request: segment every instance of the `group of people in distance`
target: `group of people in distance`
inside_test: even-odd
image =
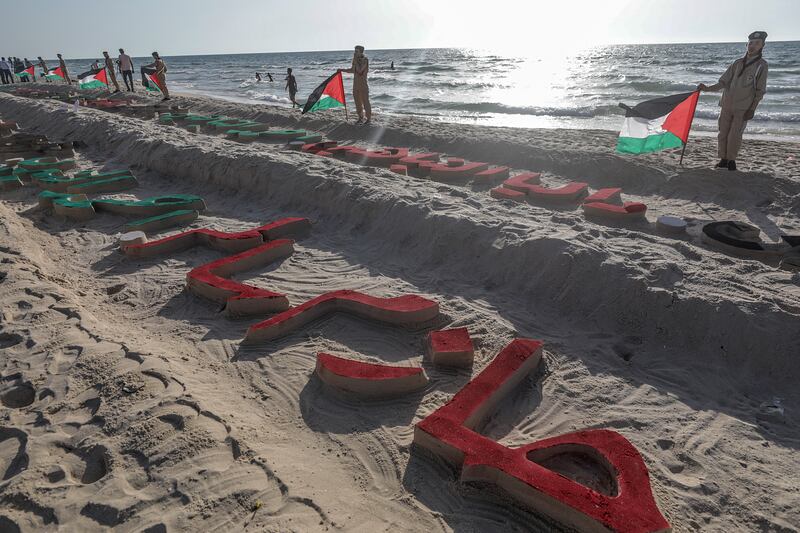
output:
[[[353,74],[353,96],[358,117],[356,124],[369,124],[372,116],[372,110],[369,98],[368,74],[369,70],[369,62],[363,46],[359,45],[355,49],[350,68],[337,70],[340,72]],[[100,67],[100,62],[96,59],[90,68],[94,70],[106,69],[109,85],[113,84],[115,93],[121,91],[117,78],[117,71],[121,74],[127,92],[135,92],[134,77],[134,64],[132,58],[120,47],[118,56],[115,61],[107,51],[103,51],[104,67]],[[16,58],[0,58],[0,78],[3,84],[14,83],[14,72],[20,72],[20,66],[29,67],[34,65],[27,58],[20,60]],[[145,67],[155,69],[154,75],[166,101],[170,99],[166,81],[167,66],[157,52],[152,52],[153,62]],[[292,68],[287,68],[285,89],[288,93],[293,107],[301,105],[295,100],[298,89],[296,79],[292,72]],[[62,76],[68,85],[72,83],[65,61],[60,53],[57,55]],[[39,56],[39,65],[45,77],[49,71],[46,62]],[[263,81],[261,74],[256,71],[256,81]],[[270,82],[274,81],[269,71],[266,75]],[[35,74],[32,79],[27,81],[34,81]]]
[[[22,59],[17,57],[9,56],[8,58],[4,57],[0,57],[0,79],[3,84],[11,84],[15,83],[14,74],[33,66],[33,63],[26,58]],[[33,80],[26,77],[19,80],[19,82],[32,82]],[[41,61],[41,57],[37,58]]]
[[[121,91],[117,78],[116,73],[120,72],[127,91],[135,93],[134,74],[134,64],[131,56],[125,53],[124,49],[120,48],[118,58],[114,61],[107,51],[103,51],[104,67],[100,67],[100,63],[97,59],[91,64],[91,69],[98,70],[105,68],[110,84],[114,85],[115,93]],[[0,60],[0,78],[3,84],[15,83],[13,73],[18,72],[23,68],[34,66],[26,57],[23,61],[11,56],[8,61],[3,56]],[[167,66],[157,52],[152,52],[153,62],[145,67],[155,69],[155,77],[164,96],[164,100],[169,100],[169,94],[166,83]],[[72,80],[62,54],[58,53],[59,68],[66,83],[72,85]],[[38,56],[38,64],[46,81],[50,81],[46,76],[50,72],[44,58]],[[33,75],[19,81],[35,81],[35,71]]]

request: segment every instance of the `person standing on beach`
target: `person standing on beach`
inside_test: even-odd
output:
[[[13,62],[10,56],[8,58],[4,58],[5,63],[6,67],[6,71],[7,83],[13,84],[15,83],[13,74],[14,70]]]
[[[153,52],[152,55],[155,61],[146,67],[151,68],[155,68],[155,73],[156,81],[164,96],[163,101],[170,100],[169,92],[167,87],[166,80],[167,67],[163,60],[159,56],[158,52]]]
[[[26,58],[23,59],[23,64],[26,69],[27,69],[34,66],[33,63]],[[35,82],[35,70],[33,76],[27,76],[26,79],[27,82]]]
[[[10,60],[12,64],[12,71],[15,75],[23,69],[24,65],[21,60],[17,57],[11,57]],[[20,77],[19,82],[21,83],[25,81],[24,78]],[[12,79],[13,81],[13,76]]]
[[[57,54],[57,55],[59,62],[59,66],[61,69],[65,80],[67,84],[71,84],[71,80],[68,73],[67,67],[64,60],[63,59],[61,53]]]
[[[297,84],[291,68],[287,68],[286,85],[285,90],[288,90],[292,104],[292,109],[297,105],[299,108],[299,104],[296,102],[295,98],[297,91]]]
[[[120,48],[119,51],[119,55],[117,61],[127,91],[131,92],[135,92],[133,73],[134,66],[131,57],[125,53],[124,49]]]
[[[39,61],[38,66],[39,64],[39,66],[43,72],[43,76],[48,83],[51,81],[47,78],[48,70],[46,63],[41,56],[36,57]]]
[[[0,78],[3,84],[8,84],[12,82],[11,68],[11,64],[7,61],[5,57],[1,57],[0,60]]]
[[[339,69],[339,71],[354,74],[353,85],[353,97],[355,101],[356,109],[358,116],[357,124],[369,124],[371,120],[371,106],[369,100],[369,89],[367,79],[369,68],[369,63],[368,59],[364,54],[365,48],[359,44],[355,49],[353,58],[351,68],[347,69]],[[366,120],[363,119],[366,114]]]
[[[715,85],[698,84],[698,91],[716,91],[723,90],[720,105],[718,144],[718,154],[721,159],[716,168],[726,168],[731,171],[736,171],[736,159],[742,143],[742,137],[748,121],[753,118],[757,107],[766,92],[768,72],[768,63],[761,57],[767,35],[765,31],[756,31],[750,34],[745,56],[733,62]]]
[[[115,93],[120,92],[120,88],[117,81],[116,74],[116,70],[113,61],[110,57],[108,51],[103,51],[105,66],[106,70],[112,81],[115,87]]]

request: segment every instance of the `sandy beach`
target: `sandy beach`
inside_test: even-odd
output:
[[[735,219],[759,227],[766,242],[800,233],[800,143],[746,139],[737,172],[714,172],[716,139],[692,136],[682,167],[675,152],[632,157],[614,154],[616,131],[498,128],[380,116],[368,128],[344,124],[338,111],[301,117],[298,111],[181,94],[169,103],[199,113],[245,118],[281,128],[303,128],[339,142],[371,148],[402,147],[541,173],[549,187],[580,180],[593,189],[621,187],[624,200],[647,204],[647,221],[606,223],[588,219],[578,205],[525,205],[491,198],[487,185],[441,183],[286,149],[284,144],[246,143],[157,123],[151,109],[135,116],[0,93],[0,118],[17,122],[23,131],[75,143],[77,170],[131,169],[140,185],[113,198],[139,198],[175,194],[199,194],[208,206],[190,226],[147,235],[150,240],[196,227],[239,232],[286,217],[308,217],[313,229],[295,241],[292,256],[234,278],[286,294],[292,307],[332,290],[355,290],[384,298],[414,293],[438,302],[441,315],[434,324],[402,329],[337,312],[274,341],[243,345],[248,326],[266,317],[228,318],[217,304],[185,290],[188,271],[226,255],[205,246],[142,260],[121,254],[117,241],[126,219],[102,212],[87,222],[70,221],[38,207],[36,186],[1,193],[0,200],[0,414],[0,531],[366,531],[559,531],[563,529],[490,486],[459,482],[457,470],[412,445],[415,425],[443,405],[515,337],[544,341],[542,363],[496,410],[480,433],[510,447],[578,430],[608,428],[626,437],[643,456],[657,506],[675,531],[796,531],[800,528],[798,346],[800,335],[800,273],[780,269],[777,262],[738,258],[711,248],[699,238],[703,223]],[[323,384],[313,371],[320,351],[372,363],[424,367],[429,380],[422,390],[392,398],[366,400]],[[432,329],[467,327],[476,346],[473,368],[441,369],[424,358],[426,336]],[[676,215],[689,222],[686,235],[668,236],[655,229],[659,215]],[[765,408],[779,401],[781,416]]]

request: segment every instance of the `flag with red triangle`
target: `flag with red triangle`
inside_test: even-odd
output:
[[[338,71],[324,81],[321,85],[316,88],[308,98],[302,111],[303,114],[309,112],[340,107],[346,107],[345,97],[342,74]]]
[[[698,100],[699,92],[694,92],[678,94],[641,102],[632,108],[624,104],[619,105],[626,110],[626,117],[618,141],[617,152],[636,154],[649,153],[672,148],[681,148],[686,144],[691,126],[693,121]]]
[[[103,89],[108,88],[108,83],[106,70],[103,66],[98,68],[94,68],[88,71],[78,75],[80,89]]]
[[[45,77],[50,80],[64,80],[65,78],[63,71],[60,66],[52,69],[49,69]]]
[[[32,65],[28,67],[24,67],[14,73],[21,78],[35,78],[35,67]]]
[[[163,88],[161,87],[155,74],[156,70],[154,67],[143,66],[140,70],[142,82],[142,85],[148,90],[154,92],[163,92]]]

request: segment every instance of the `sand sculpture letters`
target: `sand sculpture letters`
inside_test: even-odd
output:
[[[461,468],[461,481],[483,481],[501,488],[523,504],[557,522],[582,531],[612,531],[642,533],[671,531],[670,527],[658,509],[652,495],[647,468],[633,445],[619,433],[607,430],[588,430],[554,437],[512,449],[482,435],[477,431],[501,399],[540,364],[542,341],[518,339],[507,345],[492,362],[444,405],[416,425],[413,444]],[[235,254],[192,269],[187,276],[187,287],[198,295],[224,304],[226,312],[231,315],[278,313],[253,325],[247,331],[244,343],[259,343],[283,337],[331,313],[346,312],[378,322],[405,326],[429,323],[440,315],[438,303],[418,295],[380,298],[353,291],[337,291],[324,294],[292,308],[285,295],[226,279],[230,274],[257,267],[293,253],[293,241],[282,237],[303,235],[311,228],[308,219],[287,218],[243,232],[228,233],[205,229],[191,230],[143,244],[126,245],[123,252],[131,258],[150,258],[201,245]],[[422,367],[369,363],[328,353],[318,353],[314,372],[325,384],[365,399],[414,393],[429,384],[428,376]],[[430,332],[426,357],[434,367],[447,366],[471,367],[475,351],[467,327]],[[607,490],[587,486],[543,465],[551,458],[559,455],[587,459],[612,480]],[[620,195],[619,190],[598,191],[597,201]]]

